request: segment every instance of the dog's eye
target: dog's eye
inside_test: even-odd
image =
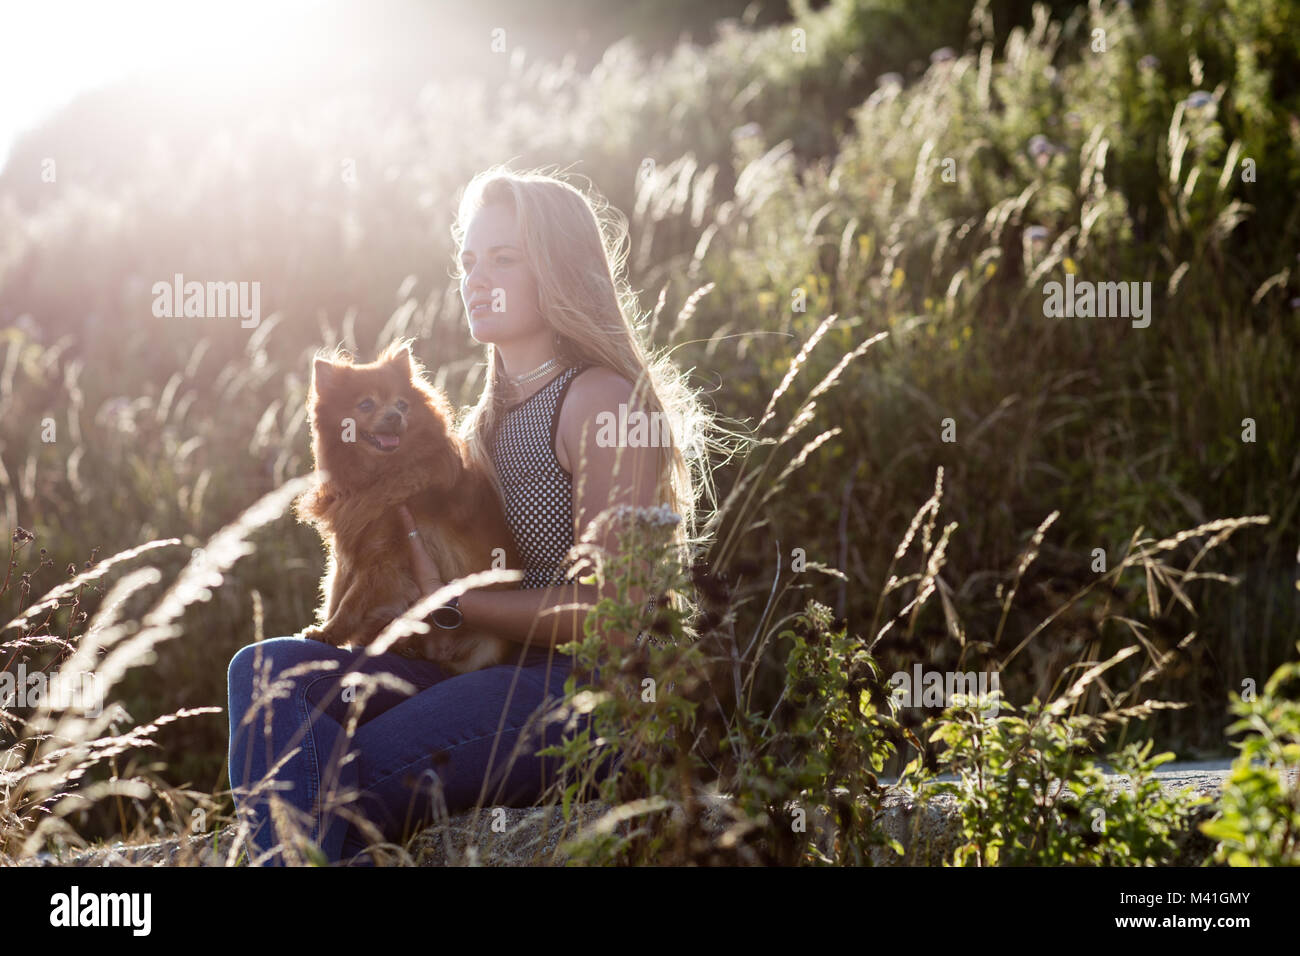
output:
[[[357,406],[360,411],[365,412],[369,412],[373,410],[375,406],[375,402],[368,398],[361,401]]]

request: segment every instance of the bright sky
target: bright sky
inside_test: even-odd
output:
[[[175,66],[194,73],[220,76],[225,83],[254,74],[263,79],[285,58],[272,47],[284,38],[268,25],[303,19],[320,0],[43,0],[0,0],[0,169],[16,136],[79,93],[133,72]]]

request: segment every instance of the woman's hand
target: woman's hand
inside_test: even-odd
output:
[[[410,554],[413,573],[423,595],[427,596],[442,587],[445,583],[439,568],[426,549],[418,533],[412,534],[417,531],[413,517],[406,505],[399,505],[397,512],[407,536],[410,547]]]

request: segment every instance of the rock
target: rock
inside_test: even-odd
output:
[[[79,851],[70,851],[60,855],[42,852],[32,857],[9,861],[15,866],[32,866],[112,867],[117,866],[202,866],[225,865],[236,834],[236,828],[230,825],[216,834],[217,851],[214,855],[214,835],[210,834],[181,838],[171,838],[152,843],[129,845],[121,843]]]
[[[518,866],[561,865],[566,858],[557,852],[560,843],[574,835],[580,827],[594,824],[608,809],[607,805],[594,802],[575,806],[574,823],[566,830],[560,808],[517,808],[497,807],[459,815],[423,831],[412,844],[414,863],[421,866],[475,865]]]
[[[390,853],[381,863],[422,866],[486,865],[491,866],[557,866],[570,862],[561,845],[583,828],[599,826],[609,807],[596,802],[576,805],[573,822],[566,828],[559,808],[490,808],[460,814],[439,825],[430,826],[413,840],[404,860]],[[888,848],[873,848],[872,859],[876,865],[938,865],[958,842],[956,800],[943,794],[920,807],[909,790],[894,790],[885,797],[882,828],[905,848],[901,858]],[[0,861],[23,866],[201,866],[228,865],[239,856],[235,850],[236,827],[228,826],[215,835],[211,834],[130,846],[120,844],[64,855],[61,859],[45,852],[20,861]],[[1230,763],[1223,761],[1204,765],[1174,765],[1156,774],[1164,788],[1177,791],[1189,786],[1195,793],[1217,798]],[[1173,865],[1198,866],[1212,854],[1213,844],[1195,825],[1215,814],[1214,801],[1195,809],[1191,827],[1182,833]],[[708,839],[726,847],[731,840],[727,830],[735,825],[729,796],[702,798],[706,806],[701,817]],[[822,814],[814,813],[807,826],[825,850],[830,850],[835,828]],[[1127,778],[1115,774],[1108,779],[1113,788],[1132,788]]]

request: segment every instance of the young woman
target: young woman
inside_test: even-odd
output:
[[[699,543],[695,504],[702,490],[714,498],[705,456],[711,419],[666,358],[651,359],[633,323],[635,300],[623,284],[625,226],[576,187],[542,172],[515,173],[499,167],[478,174],[463,192],[455,225],[460,287],[472,338],[486,346],[487,371],[480,399],[459,425],[471,453],[495,478],[526,574],[517,590],[467,591],[457,602],[461,623],[493,631],[523,646],[519,662],[451,676],[436,664],[389,653],[370,657],[296,636],[275,638],[241,648],[229,664],[230,774],[238,808],[252,826],[254,848],[272,864],[298,861],[288,836],[297,829],[334,861],[372,862],[361,851],[378,836],[395,842],[412,822],[428,819],[440,803],[451,814],[476,806],[534,804],[554,778],[555,760],[534,755],[573,732],[543,717],[561,698],[572,659],[554,653],[555,646],[580,638],[587,610],[604,596],[615,596],[618,582],[607,580],[604,589],[565,580],[577,531],[590,530],[597,545],[615,552],[614,524],[591,521],[611,506],[667,507],[681,517],[675,533],[684,560]],[[671,423],[671,439],[654,442],[611,441],[599,423],[639,411]],[[442,573],[416,537],[411,537],[411,565],[427,594],[443,585]],[[342,673],[391,674],[415,689],[389,683],[371,696],[340,683]],[[610,632],[605,639],[625,647],[630,635]],[[632,587],[634,601],[654,600]],[[273,802],[297,821],[282,820]],[[613,769],[607,758],[597,776]]]

